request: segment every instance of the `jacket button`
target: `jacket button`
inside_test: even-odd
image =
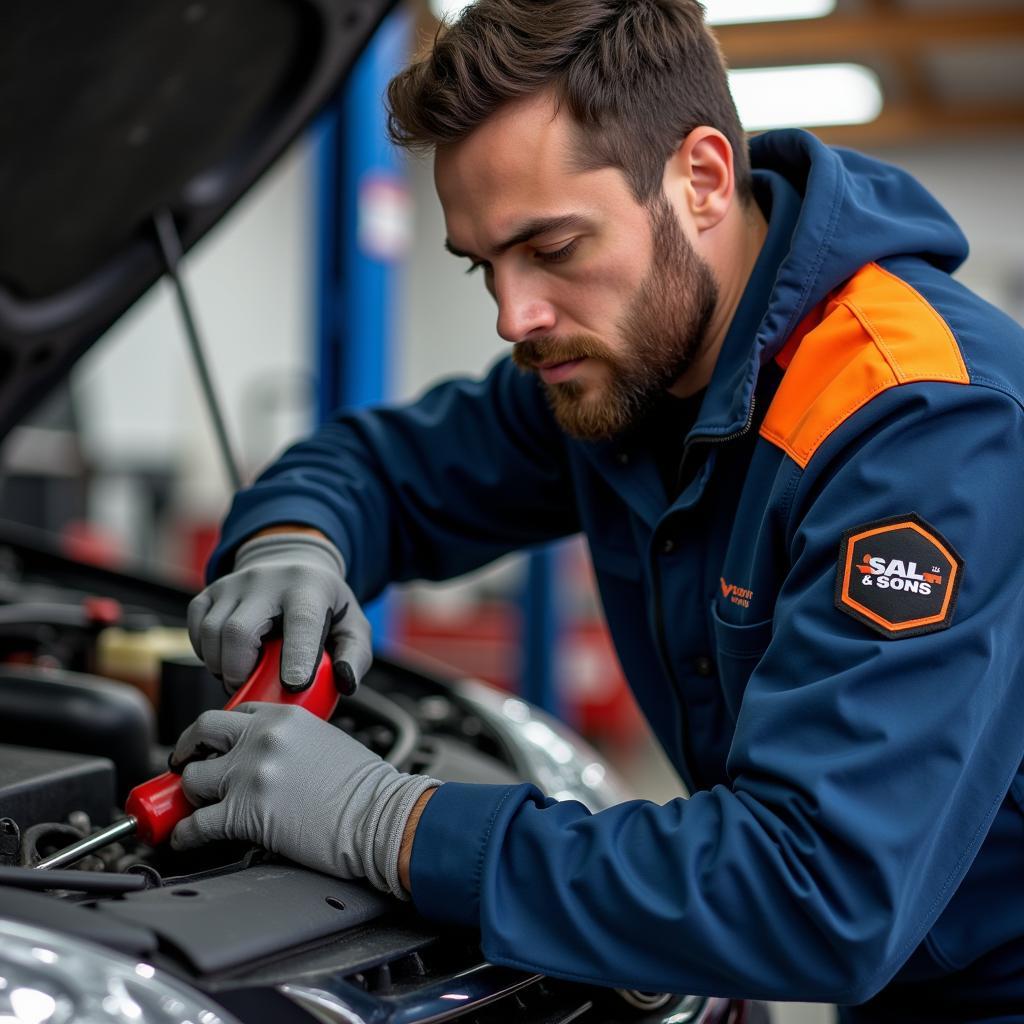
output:
[[[676,545],[674,540],[670,538],[663,541],[661,550],[663,554],[671,554],[675,549]]]
[[[629,464],[630,460],[629,452],[624,451],[620,451],[615,454],[615,459],[618,464],[624,466]]]
[[[709,677],[714,674],[715,668],[713,661],[709,657],[703,656],[695,658],[694,665],[694,669],[697,675],[703,677]]]

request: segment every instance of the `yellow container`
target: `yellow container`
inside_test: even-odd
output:
[[[139,688],[156,707],[159,702],[161,662],[164,658],[177,657],[194,653],[185,628],[156,626],[141,630],[126,630],[120,627],[109,627],[98,634],[96,652],[96,672],[100,675],[128,683]]]

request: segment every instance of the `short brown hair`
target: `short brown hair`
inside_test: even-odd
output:
[[[622,170],[637,201],[647,204],[660,195],[665,162],[690,130],[705,124],[721,131],[732,145],[737,191],[746,203],[752,195],[747,142],[729,90],[723,58],[716,39],[704,23],[704,10],[697,0],[476,0],[453,24],[441,26],[430,51],[391,80],[387,93],[389,137],[402,148],[421,150],[463,139],[506,102],[550,89],[575,118],[581,138],[580,164],[587,168],[613,166]]]

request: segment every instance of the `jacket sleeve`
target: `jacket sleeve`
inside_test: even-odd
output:
[[[454,380],[437,385],[412,405],[340,412],[308,439],[292,447],[235,498],[206,574],[211,580],[230,570],[236,546],[260,529],[279,523],[300,523],[321,529],[345,557],[350,586],[361,601],[375,596],[387,583],[414,578],[446,579],[476,568],[511,550],[573,533],[579,526],[564,442],[536,380],[517,371],[505,358],[482,380]]]
[[[771,642],[750,676],[740,707],[728,764],[731,783],[659,806],[638,800],[591,815],[580,804],[546,801],[534,789],[445,784],[428,805],[415,838],[411,876],[414,903],[427,915],[481,926],[486,957],[495,962],[606,985],[740,997],[861,1003],[884,986],[928,932],[966,873],[1024,757],[1024,703],[1020,637],[1024,636],[1024,472],[1024,418],[1015,400],[984,387],[926,383],[894,389],[859,411],[820,449],[796,485],[784,544],[788,568],[776,602]],[[946,536],[965,561],[957,606],[949,629],[888,640],[836,608],[834,597],[840,537],[859,524],[914,511]]]

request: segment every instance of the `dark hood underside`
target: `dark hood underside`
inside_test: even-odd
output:
[[[0,436],[46,393],[78,356],[157,280],[163,270],[152,224],[157,211],[169,210],[186,249],[202,237],[247,190],[335,92],[393,0],[152,0],[142,4],[110,0],[81,5],[45,0],[13,0],[0,8],[0,109],[3,113],[4,158],[0,161]]]

